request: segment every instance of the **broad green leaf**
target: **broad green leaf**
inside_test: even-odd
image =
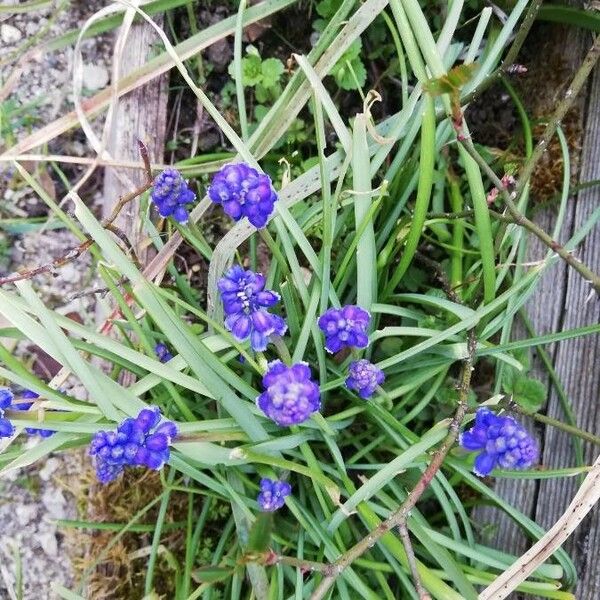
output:
[[[222,582],[228,580],[233,576],[234,570],[228,567],[214,566],[204,566],[196,569],[191,573],[195,581],[199,583],[207,583],[212,584]]]
[[[250,530],[248,543],[246,548],[247,552],[254,553],[263,553],[269,548],[271,541],[271,536],[273,528],[273,515],[270,513],[259,513]]]
[[[536,412],[540,410],[544,404],[548,393],[545,385],[537,379],[525,377],[518,377],[513,381],[512,389],[508,390],[512,393],[513,400],[526,412]]]

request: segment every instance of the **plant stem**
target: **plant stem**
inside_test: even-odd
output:
[[[268,247],[271,252],[274,256],[285,277],[292,281],[292,275],[286,260],[277,244],[266,227],[258,230],[259,234]]]
[[[566,432],[591,443],[600,446],[600,437],[585,431],[575,426],[570,425],[548,416],[540,413],[532,413],[522,409],[518,404],[511,400],[507,400],[500,403],[499,405],[508,410],[531,418],[538,422],[548,425]]]
[[[514,193],[514,200],[518,200],[534,170],[537,163],[545,151],[559,124],[566,114],[569,111],[595,65],[600,57],[600,36],[596,36],[595,40],[565,93],[563,98],[558,105],[548,122],[541,138],[534,150],[532,155],[524,165],[519,175],[517,188]]]
[[[528,34],[536,18],[539,9],[543,0],[533,0],[520,27],[506,56],[499,67],[480,82],[476,89],[461,99],[462,105],[469,104],[479,97],[481,94],[495,83],[500,80],[503,75],[509,73]]]
[[[507,54],[504,60],[502,61],[500,69],[503,71],[507,71],[514,63],[527,36],[536,18],[538,12],[543,0],[534,0],[531,4]]]
[[[417,566],[417,561],[411,541],[407,525],[404,519],[398,526],[399,533],[407,558],[417,593],[420,600],[431,600],[430,596],[424,588],[420,578]]]

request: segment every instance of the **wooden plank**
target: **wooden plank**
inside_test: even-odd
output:
[[[600,412],[597,407],[600,400],[600,335],[561,342],[556,354],[555,367],[575,410],[578,426],[596,434],[600,433]],[[595,557],[600,538],[600,514],[596,509],[582,524],[565,547],[572,552],[580,577],[576,595],[579,600],[597,600],[600,596],[600,566]],[[581,159],[580,183],[600,178],[600,68],[595,68],[589,98],[583,148]],[[562,324],[562,330],[600,322],[600,302],[596,297],[590,298],[590,286],[576,273],[570,270],[567,274],[567,285]],[[546,528],[550,527],[564,511],[577,488],[578,482],[572,479],[553,479],[542,482],[539,487],[537,507],[535,515],[537,521]],[[572,444],[569,436],[555,429],[548,428],[544,445],[543,463],[554,466],[571,466],[575,463]],[[596,187],[580,191],[574,204],[574,230],[579,229],[594,209],[600,207],[600,195]],[[577,255],[597,272],[600,268],[600,225],[597,225],[576,251]],[[562,419],[559,402],[553,392],[548,408],[548,415]],[[593,462],[600,452],[599,448],[585,445],[585,460],[589,465]]]
[[[116,160],[141,161],[136,140],[141,140],[148,146],[151,161],[162,163],[166,131],[166,118],[168,94],[168,74],[164,74],[120,99],[114,119],[114,125],[107,146],[108,150]],[[146,23],[134,23],[130,30],[120,67],[122,77],[144,65],[149,58],[152,46],[158,39],[155,30]],[[110,214],[118,198],[122,195],[131,191],[130,186],[123,183],[124,175],[136,186],[140,185],[144,180],[143,172],[128,169],[106,168],[104,180],[104,201],[103,208],[104,216]],[[146,252],[142,244],[140,210],[139,200],[136,199],[123,211],[116,224],[127,236],[141,263],[145,264]],[[160,26],[162,17],[156,17],[156,21]]]

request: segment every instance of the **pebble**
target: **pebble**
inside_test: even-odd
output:
[[[65,518],[66,514],[66,507],[67,505],[66,500],[61,490],[56,488],[48,487],[45,490],[42,496],[42,503],[46,509],[48,518],[56,519]]]
[[[56,557],[58,554],[58,542],[55,534],[49,530],[45,532],[39,533],[37,537],[39,542],[40,546],[46,555],[50,557]]]
[[[43,467],[39,472],[39,477],[44,481],[48,481],[55,472],[61,465],[61,461],[56,458],[49,458]]]
[[[70,283],[78,282],[81,278],[81,272],[72,264],[67,264],[61,268],[60,275],[63,281]]]
[[[32,521],[37,514],[37,506],[34,504],[22,504],[15,506],[15,514],[18,522],[20,526],[25,526]]]
[[[87,64],[83,66],[83,71],[82,75],[83,79],[83,86],[89,90],[97,90],[106,87],[109,81],[109,72],[107,68],[101,65],[95,64]]]
[[[11,25],[7,24],[2,24],[0,27],[0,37],[2,41],[6,44],[13,44],[20,41],[22,37],[21,31],[17,28]]]

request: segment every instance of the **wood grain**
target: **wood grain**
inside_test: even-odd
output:
[[[555,368],[572,403],[580,427],[596,434],[600,433],[600,414],[598,410],[600,399],[600,336],[596,335],[584,338],[565,341],[559,345],[555,358]],[[580,580],[576,595],[579,600],[595,600],[600,597],[600,566],[594,557],[600,540],[600,513],[596,509],[575,533],[565,547],[571,552],[579,572]],[[581,163],[580,178],[582,182],[600,178],[600,69],[596,68],[590,90]],[[562,330],[600,322],[600,302],[595,298],[590,299],[589,287],[572,272],[568,272],[562,322]],[[540,483],[535,518],[543,527],[550,527],[564,511],[577,488],[578,482],[572,479],[552,479]],[[574,464],[574,456],[571,441],[568,436],[554,429],[548,429],[544,444],[543,463],[555,466],[570,466]],[[600,195],[596,187],[580,191],[573,206],[574,218],[574,230],[579,229],[593,210],[600,206]],[[596,225],[577,250],[576,254],[596,271],[600,270],[600,225]],[[554,417],[562,418],[556,394],[552,392],[547,413]],[[600,448],[585,446],[586,463],[591,464],[600,452]]]
[[[162,162],[165,141],[168,92],[168,74],[164,74],[150,82],[134,90],[119,100],[118,107],[113,121],[117,126],[113,128],[107,146],[108,151],[116,160],[140,161],[137,140],[143,140],[149,151],[151,162]],[[123,77],[145,64],[157,39],[156,33],[147,23],[133,23],[121,61],[121,76]],[[103,208],[104,216],[110,214],[118,197],[132,190],[122,183],[125,175],[136,187],[144,181],[143,172],[128,169],[106,168],[104,180],[104,201]],[[141,263],[145,264],[146,257],[141,238],[141,220],[139,216],[140,203],[136,198],[117,220],[116,225],[125,232]],[[157,24],[161,24],[162,17],[156,17]]]

